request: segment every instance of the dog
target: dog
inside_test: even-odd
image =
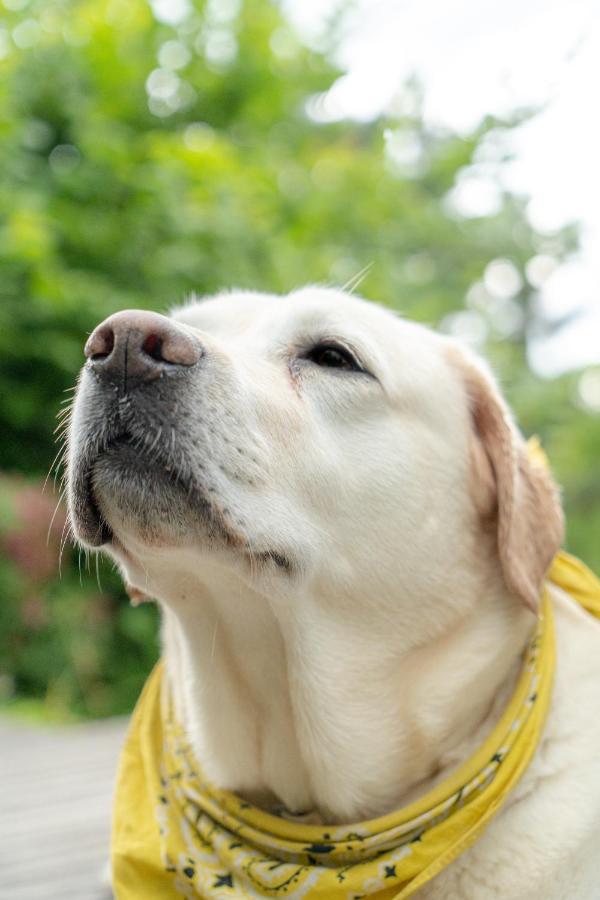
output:
[[[191,302],[164,316],[134,309],[113,314],[88,339],[68,437],[69,517],[77,540],[112,557],[134,595],[160,601],[163,659],[177,717],[210,782],[277,816],[334,824],[377,818],[413,802],[445,779],[482,744],[511,697],[535,623],[544,579],[564,537],[559,495],[548,471],[534,464],[486,363],[454,341],[353,295],[312,286],[284,296],[235,291]],[[599,900],[600,887],[600,625],[552,583],[548,587],[556,624],[557,663],[550,710],[535,755],[507,801],[476,842],[417,892],[425,900]]]

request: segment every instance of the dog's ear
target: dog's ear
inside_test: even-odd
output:
[[[547,468],[528,454],[527,447],[491,377],[463,353],[453,349],[451,353],[452,363],[458,366],[466,386],[471,416],[471,471],[473,494],[480,516],[496,528],[498,552],[505,581],[510,590],[519,596],[533,611],[537,612],[542,582],[563,538],[563,517],[557,488]]]

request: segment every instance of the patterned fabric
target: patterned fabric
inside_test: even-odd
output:
[[[554,628],[551,601],[544,590],[541,616],[525,657],[519,681],[504,714],[483,746],[454,774],[415,803],[388,815],[355,824],[329,827],[299,824],[267,813],[207,781],[175,717],[161,663],[149,678],[135,711],[119,768],[113,830],[113,883],[117,900],[174,898],[286,898],[318,900],[374,898],[388,900],[410,897],[471,845],[502,806],[527,767],[539,741],[550,700],[555,662]],[[548,578],[600,618],[600,582],[581,562],[562,552],[555,559]]]

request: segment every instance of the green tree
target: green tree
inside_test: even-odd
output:
[[[304,47],[276,6],[266,0],[195,3],[175,26],[160,22],[144,0],[12,0],[0,24],[0,330],[0,469],[37,478],[46,472],[54,454],[55,412],[81,365],[84,336],[106,315],[124,306],[164,310],[193,291],[204,293],[231,286],[285,292],[308,281],[344,284],[365,268],[362,292],[423,322],[480,334],[526,430],[539,432],[564,484],[573,548],[599,564],[600,554],[592,536],[600,524],[599,486],[593,472],[600,442],[600,426],[574,405],[575,376],[543,383],[527,367],[526,335],[541,326],[534,293],[523,274],[528,259],[548,249],[548,239],[531,230],[524,213],[525,199],[504,194],[494,215],[465,219],[452,211],[451,190],[475,162],[480,149],[519,121],[486,120],[467,138],[427,127],[420,112],[418,84],[404,86],[407,112],[365,123],[321,123],[307,114],[338,75],[327,54]],[[157,652],[152,611],[128,609],[113,574],[103,569],[101,590],[84,571],[80,584],[76,556],[66,550],[62,582],[49,570],[31,580],[30,563],[15,551],[15,536],[23,532],[23,493],[32,489],[13,476],[3,481],[0,525],[5,561],[1,566],[0,647],[8,692],[50,699],[57,709],[69,707],[82,714],[102,714],[128,707]],[[517,294],[501,302],[480,286],[484,271],[494,259],[508,259],[521,278]],[[576,233],[567,229],[552,238],[552,254],[560,261],[576,246]]]

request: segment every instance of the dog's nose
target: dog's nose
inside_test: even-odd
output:
[[[96,374],[108,380],[117,381],[126,388],[134,384],[151,380],[161,376],[167,370],[172,370],[178,367],[191,367],[199,361],[203,354],[203,347],[196,338],[170,319],[159,314],[142,310],[124,310],[109,317],[96,328],[87,340],[84,351],[89,365]]]

